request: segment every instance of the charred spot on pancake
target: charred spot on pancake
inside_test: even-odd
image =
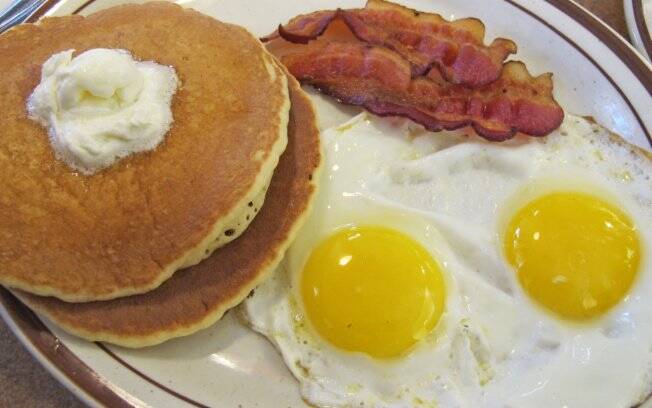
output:
[[[235,229],[231,228],[229,229],[228,229],[223,233],[227,236],[231,236],[235,233]]]
[[[249,207],[253,207],[253,203],[251,200],[248,204]]]

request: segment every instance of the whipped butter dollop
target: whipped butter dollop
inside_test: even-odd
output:
[[[27,103],[28,116],[48,129],[49,139],[57,157],[84,174],[91,174],[112,164],[117,160],[131,154],[153,149],[163,140],[173,121],[171,102],[179,81],[174,68],[149,61],[136,61],[127,50],[95,48],[84,52],[73,58],[73,50],[68,50],[52,55],[42,66],[41,81],[29,97]]]

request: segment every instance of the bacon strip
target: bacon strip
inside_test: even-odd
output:
[[[290,20],[285,26],[280,25],[276,31],[269,35],[260,39],[263,43],[281,37],[286,40],[294,43],[305,44],[314,39],[322,35],[329,25],[338,14],[338,10],[325,10],[297,16]]]
[[[280,37],[287,41],[295,43],[305,44],[315,39],[323,34],[334,19],[339,16],[340,9],[335,10],[324,10],[296,16],[289,21],[285,25],[280,24],[278,29],[274,32],[260,39],[263,43]]]
[[[477,19],[467,18],[449,22],[437,14],[424,13],[382,0],[368,0],[365,9],[355,9],[317,12],[296,17],[286,24],[279,27],[278,34],[287,41],[304,44],[321,35],[332,21],[338,17],[344,21],[356,37],[369,44],[385,46],[397,52],[411,63],[412,76],[420,76],[435,64],[448,81],[472,87],[478,87],[496,80],[500,75],[502,64],[508,55],[516,52],[516,46],[512,41],[498,38],[489,46],[484,46],[484,25]]]
[[[507,140],[519,132],[533,136],[542,136],[557,128],[563,119],[563,112],[552,96],[552,82],[550,73],[534,78],[529,74],[523,63],[512,61],[506,63],[500,77],[492,83],[476,89],[472,89],[447,82],[436,69],[432,69],[426,77],[412,78],[410,64],[396,53],[386,48],[358,43],[331,42],[302,52],[282,56],[281,60],[291,73],[303,83],[309,84],[337,98],[343,103],[363,106],[370,111],[382,116],[390,115],[407,117],[434,131],[471,125],[480,136],[493,141]]]
[[[376,45],[382,45],[394,50],[404,57],[412,64],[414,76],[422,75],[432,64],[436,65],[447,80],[453,83],[476,87],[492,82],[500,76],[503,62],[508,55],[516,52],[516,46],[512,41],[498,38],[488,47],[484,45],[484,26],[479,19],[467,18],[449,22],[437,14],[424,13],[382,0],[369,0],[364,10],[341,10],[342,17],[354,34],[363,41]]]

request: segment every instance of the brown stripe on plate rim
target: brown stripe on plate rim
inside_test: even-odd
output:
[[[112,351],[104,344],[97,342],[95,344],[110,357],[123,366],[131,371],[135,374],[151,384],[171,395],[193,406],[200,408],[209,408],[209,407],[183,395],[169,388],[153,379],[124,360]]]
[[[3,287],[0,291],[0,302],[32,345],[51,363],[74,383],[98,401],[107,405],[125,407],[134,406],[109,388],[104,380],[66,347],[47,328],[32,311],[22,304]],[[648,92],[652,94],[652,76],[649,69],[640,59],[623,41],[600,22],[577,5],[567,0],[545,0],[545,1],[572,18],[580,25],[587,29],[616,54],[629,68],[644,86]],[[600,65],[577,44],[545,20],[512,0],[503,0],[531,16],[546,26],[575,48],[594,65],[619,93],[637,119],[652,147],[652,139],[636,110],[622,90]],[[124,361],[102,344],[97,343],[98,347],[122,365],[153,385],[174,396],[197,406],[204,406],[156,382]],[[47,0],[25,21],[34,22],[61,0]],[[76,15],[96,0],[87,0],[72,13]]]
[[[77,14],[79,13],[88,6],[96,0],[88,0],[85,2],[72,12],[71,14]]]
[[[43,357],[60,371],[75,385],[83,390],[90,396],[102,405],[121,408],[132,408],[137,407],[115,392],[103,378],[87,365],[55,336],[36,314],[13,295],[10,291],[0,286],[0,303],[7,311],[22,333],[31,340],[36,349]],[[174,397],[198,408],[209,408],[209,407],[179,393],[158,382],[137,369],[118,356],[104,344],[96,342],[96,346],[119,364],[154,386]]]
[[[48,11],[62,0],[46,0],[43,4],[36,9],[25,21],[31,23],[36,22],[40,18]]]
[[[125,408],[135,407],[111,388],[107,382],[64,345],[43,323],[34,312],[25,306],[5,288],[0,287],[0,303],[5,309],[16,326],[30,341],[39,355],[67,377],[74,385],[83,390],[91,397],[99,403],[106,406]]]
[[[619,57],[619,59],[625,63],[644,86],[648,92],[652,95],[652,73],[648,66],[626,41],[616,34],[604,23],[589,13],[572,1],[568,0],[545,0],[545,1],[572,18],[581,26],[587,29],[599,39]],[[511,2],[513,0],[505,0]]]
[[[644,86],[648,93],[652,94],[652,73],[640,57],[619,37],[600,21],[573,2],[568,0],[544,0],[560,11],[572,18],[581,26],[585,28],[598,38],[601,42],[614,52],[619,59],[623,62]],[[638,112],[624,92],[615,81],[596,60],[574,41],[551,24],[539,16],[512,0],[503,0],[539,21],[572,46],[595,66],[621,96],[635,117],[647,140],[650,147],[652,147],[652,136],[642,120]]]
[[[652,38],[650,37],[650,33],[647,26],[647,23],[643,9],[643,0],[631,0],[636,28],[641,38],[642,43],[645,50],[648,56],[648,58],[652,59]]]

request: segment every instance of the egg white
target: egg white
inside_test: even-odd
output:
[[[313,404],[327,406],[449,406],[529,406],[629,407],[652,393],[652,315],[646,295],[652,293],[651,241],[652,233],[652,160],[585,119],[569,115],[560,129],[544,139],[520,138],[496,145],[461,132],[428,133],[406,121],[380,119],[363,113],[344,125],[323,132],[327,166],[314,212],[291,248],[282,267],[247,300],[242,308],[253,328],[271,339],[300,383],[302,395]],[[406,233],[424,246],[443,267],[447,290],[446,310],[435,330],[408,355],[391,361],[376,361],[362,354],[344,352],[329,345],[311,330],[302,311],[296,283],[310,250],[340,227],[351,224],[385,226]],[[602,317],[585,324],[568,323],[544,311],[525,294],[503,256],[501,234],[510,216],[534,196],[557,190],[581,191],[600,196],[629,213],[639,231],[643,256],[637,279],[628,297]]]

